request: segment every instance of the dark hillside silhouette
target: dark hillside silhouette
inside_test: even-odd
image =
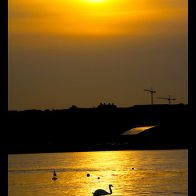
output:
[[[8,135],[10,136],[9,140],[8,149],[9,153],[36,152],[72,151],[94,150],[139,149],[151,149],[174,148],[188,148],[188,134],[190,130],[189,125],[189,118],[188,105],[179,104],[177,105],[140,105],[127,108],[119,108],[112,104],[101,104],[95,108],[77,108],[75,105],[68,109],[58,110],[47,110],[43,111],[39,110],[13,111],[9,111],[9,131]],[[131,136],[120,135],[131,128],[148,125],[159,125],[137,135]]]

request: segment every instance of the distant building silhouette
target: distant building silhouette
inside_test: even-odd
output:
[[[100,103],[97,107],[97,108],[102,109],[116,108],[118,107],[113,103],[107,103],[109,104],[104,103]]]

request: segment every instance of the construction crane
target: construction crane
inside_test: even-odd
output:
[[[172,100],[177,100],[175,98],[171,98],[170,94],[169,96],[168,94],[168,98],[164,97],[158,97],[158,99],[164,99],[168,100],[168,102],[170,105]]]
[[[146,91],[150,92],[151,96],[151,103],[153,106],[153,94],[157,92],[153,90],[153,88],[150,89],[144,89],[144,91]]]

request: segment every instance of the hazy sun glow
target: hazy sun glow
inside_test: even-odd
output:
[[[132,35],[147,34],[155,32],[162,33],[168,33],[162,29],[167,29],[162,26],[168,24],[172,21],[179,21],[184,18],[187,13],[182,6],[178,12],[173,12],[172,4],[166,3],[153,3],[154,0],[147,1],[143,0],[69,0],[49,0],[37,1],[39,0],[27,1],[22,0],[20,1],[9,0],[9,32],[30,33],[56,34],[73,35]]]
[[[87,2],[98,3],[106,1],[107,0],[86,0]]]

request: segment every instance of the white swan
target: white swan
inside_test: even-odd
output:
[[[110,184],[109,187],[110,192],[104,191],[106,190],[100,189],[96,190],[93,194],[95,196],[107,195],[111,195],[112,193],[112,189],[110,188],[114,186]]]

